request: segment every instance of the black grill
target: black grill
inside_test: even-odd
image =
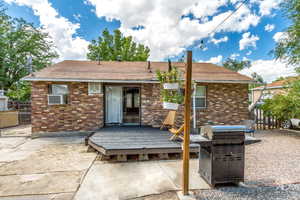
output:
[[[245,150],[245,126],[206,126],[201,129],[201,134],[210,141],[205,143],[200,144],[199,167],[199,173],[209,184],[213,186],[220,183],[236,183],[244,181]]]

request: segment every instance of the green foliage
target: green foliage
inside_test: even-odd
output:
[[[223,67],[224,67],[230,70],[237,72],[242,70],[243,69],[252,67],[251,66],[251,62],[247,60],[243,61],[239,61],[231,58],[226,58],[228,59],[224,62],[223,63]]]
[[[158,70],[156,72],[157,79],[160,81],[161,85],[161,97],[162,101],[167,102],[182,104],[182,103],[184,99],[182,92],[181,93],[180,89],[176,90],[169,90],[163,89],[163,84],[166,83],[177,83],[179,84],[179,88],[181,88],[182,82],[182,77],[181,79],[182,74],[178,69],[177,67],[171,67],[173,68],[169,71],[165,72]]]
[[[92,40],[91,44],[88,47],[89,51],[87,55],[88,59],[95,61],[99,60],[106,61],[114,61],[118,60],[125,61],[145,61],[149,58],[150,49],[142,44],[138,44],[133,41],[131,36],[127,37],[122,36],[120,30],[116,29],[112,36],[106,28],[100,37],[96,40]]]
[[[156,71],[157,79],[162,83],[175,83],[180,82],[180,84],[182,80],[181,79],[181,74],[177,67],[172,67],[172,70],[167,72],[162,72],[159,70]]]
[[[181,104],[183,103],[184,98],[181,92],[176,90],[169,90],[161,89],[161,97],[163,102],[167,102]]]
[[[31,90],[30,83],[24,81],[20,81],[19,83],[13,84],[9,91],[8,91],[6,95],[13,99],[21,101],[28,101],[26,100],[30,99]]]
[[[0,11],[0,81],[0,87],[7,91],[8,91],[8,96],[14,99],[18,99],[20,95],[14,95],[18,91],[21,93],[28,93],[21,96],[23,97],[29,97],[30,92],[27,85],[19,80],[30,73],[26,67],[29,55],[32,59],[32,70],[36,71],[45,67],[50,64],[53,58],[57,57],[56,53],[53,49],[53,44],[49,40],[49,36],[41,30],[36,28],[22,19],[10,18],[5,12],[2,8]],[[23,87],[24,91],[20,91]]]
[[[279,119],[281,120],[285,120],[293,118],[300,118],[300,80],[297,80],[290,84],[286,89],[287,94],[279,94],[275,95],[272,99],[269,99],[265,100],[265,102],[261,107],[266,115],[271,115],[275,116]]]
[[[287,28],[286,33],[286,37],[285,37],[278,42],[274,51],[275,56],[276,58],[284,61],[291,65],[295,65],[297,69],[298,73],[300,73],[300,66],[299,68],[300,62],[300,1],[298,0],[285,0],[287,1],[283,1],[282,6],[285,12],[285,14],[291,21],[291,25]]]

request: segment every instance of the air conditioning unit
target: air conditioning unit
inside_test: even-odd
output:
[[[64,97],[64,95],[48,95],[48,104],[51,105],[65,104]]]

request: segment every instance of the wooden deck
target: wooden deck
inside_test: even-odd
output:
[[[107,156],[116,155],[131,155],[135,154],[139,155],[144,154],[163,154],[178,153],[182,153],[181,142],[171,141],[169,139],[172,135],[167,131],[162,131],[158,129],[154,128],[142,127],[107,127],[101,129],[89,138],[88,143],[91,147],[98,151],[102,154]],[[199,144],[190,144],[190,152],[199,152]]]

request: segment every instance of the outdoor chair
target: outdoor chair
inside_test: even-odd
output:
[[[179,139],[183,140],[184,124],[182,124],[179,129],[173,128],[169,129],[169,133],[170,132],[173,134],[170,139],[171,140],[175,140]],[[191,116],[190,118],[192,121],[193,117],[193,116]]]
[[[173,134],[170,139],[171,140],[177,140],[179,137],[182,141],[183,139],[182,133],[184,132],[184,125],[183,123],[179,129],[172,128],[168,130]]]
[[[255,121],[253,120],[245,120],[243,121],[243,125],[247,126],[246,127],[246,131],[244,132],[251,134],[249,135],[254,136],[255,130]]]
[[[160,128],[162,130],[164,128],[170,127],[169,128],[174,126],[175,123],[176,111],[172,110],[173,111],[169,111],[169,112],[163,123]]]

